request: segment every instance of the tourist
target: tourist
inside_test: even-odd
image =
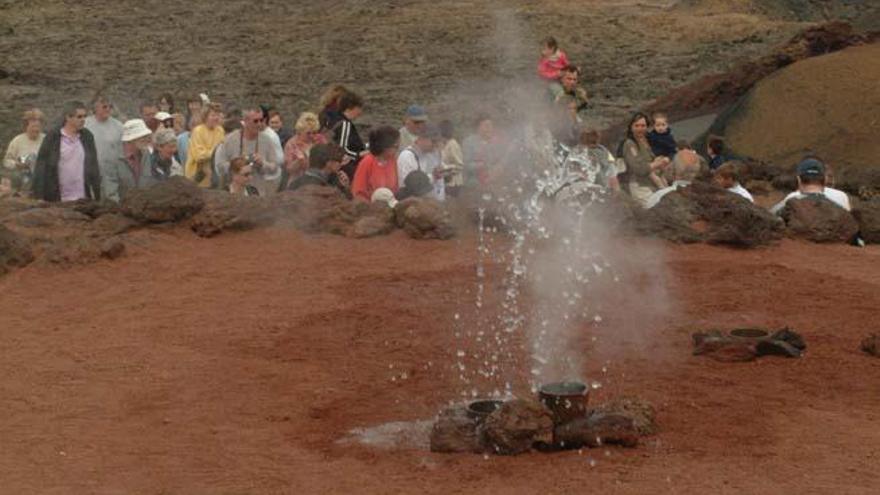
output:
[[[823,162],[816,158],[806,158],[799,163],[796,170],[798,185],[798,190],[789,194],[781,201],[771,208],[771,213],[780,214],[788,201],[792,199],[800,199],[808,197],[822,196],[847,211],[851,210],[849,198],[845,192],[826,186],[826,168]]]
[[[163,128],[174,129],[174,118],[172,114],[162,111],[160,111],[155,114],[155,120],[159,122],[159,125],[156,130]]]
[[[153,151],[151,147],[153,134],[142,119],[130,119],[123,124],[123,131],[121,139],[123,159],[116,162],[116,166],[109,167],[101,170],[103,194],[106,199],[119,202],[130,190],[147,185],[151,178],[150,155]],[[163,127],[158,130],[167,130]]]
[[[580,132],[583,122],[578,114],[577,105],[577,99],[568,95],[563,95],[555,104],[551,115],[553,119],[550,128],[552,137],[558,142],[568,146],[577,146]]]
[[[258,188],[250,184],[253,173],[253,164],[249,164],[244,157],[239,156],[232,159],[229,163],[229,184],[227,190],[234,195],[247,196],[253,196],[255,197],[260,195]]]
[[[171,177],[183,175],[183,167],[177,159],[178,138],[171,129],[159,129],[153,136],[153,140],[155,146],[152,152],[149,156],[150,174],[155,182],[163,181]]]
[[[696,178],[700,172],[700,163],[699,158],[695,152],[689,151],[683,151],[678,153],[673,161],[673,166],[674,182],[669,186],[659,190],[650,195],[645,202],[645,208],[650,209],[657,205],[664,196],[680,188],[689,186]]]
[[[84,128],[87,113],[85,105],[79,102],[71,102],[64,105],[62,126],[47,133],[38,151],[33,180],[33,194],[36,199],[53,202],[86,199],[101,200],[101,178],[94,138],[90,131]]]
[[[560,70],[559,75],[558,84],[551,84],[548,89],[552,103],[559,103],[564,97],[568,96],[574,99],[576,107],[576,111],[580,112],[586,108],[588,104],[588,98],[585,88],[578,86],[580,69],[572,65],[567,65]]]
[[[444,175],[446,183],[445,190],[447,195],[453,197],[458,196],[464,183],[463,175],[464,157],[461,146],[454,136],[454,127],[451,121],[445,120],[440,122],[439,127],[441,138],[440,146],[441,162],[441,169]]]
[[[735,161],[729,161],[720,166],[715,172],[713,176],[713,181],[720,187],[728,191],[741,196],[750,202],[754,202],[752,195],[739,183],[739,172],[743,166],[741,162]]]
[[[441,201],[445,200],[445,181],[442,173],[440,152],[436,148],[436,143],[440,138],[440,133],[436,126],[428,124],[417,129],[414,143],[401,150],[397,158],[397,167],[398,187],[402,188],[409,174],[419,171],[426,175],[431,183],[435,198]]]
[[[626,165],[626,175],[628,179],[628,189],[632,197],[638,202],[644,206],[649,197],[657,190],[667,187],[662,177],[663,172],[671,161],[665,157],[655,157],[647,139],[648,117],[642,113],[636,113],[632,118],[627,129],[626,137],[619,151]]]
[[[678,149],[678,146],[668,122],[668,118],[666,114],[661,112],[655,112],[652,116],[653,125],[651,130],[648,134],[648,140],[654,156],[665,156],[671,160],[675,155]]]
[[[193,129],[201,123],[201,115],[192,115],[186,123],[182,132],[178,134],[178,145],[177,158],[179,163],[186,164],[188,159],[188,153],[189,143],[191,136],[191,129]]]
[[[36,162],[37,154],[46,135],[43,131],[44,115],[39,109],[31,109],[23,113],[22,118],[23,132],[12,139],[7,148],[3,161],[3,168],[13,172],[12,176],[18,176],[29,185]]]
[[[94,138],[101,175],[105,177],[115,172],[116,168],[122,165],[124,160],[122,146],[123,124],[112,116],[113,105],[105,95],[98,94],[93,101],[93,114],[86,119],[85,128],[91,132]],[[107,197],[106,185],[104,185],[104,196]]]
[[[342,114],[339,108],[340,101],[343,96],[350,92],[345,86],[340,84],[335,84],[328,88],[321,97],[319,103],[320,110],[318,115],[322,133],[332,131],[335,126],[342,118]]]
[[[333,141],[341,147],[351,160],[342,169],[350,179],[353,179],[361,157],[367,154],[365,145],[359,135],[354,121],[362,115],[364,103],[360,96],[351,92],[345,92],[338,102],[338,109],[342,117],[333,129]]]
[[[308,167],[305,172],[294,180],[287,189],[293,191],[308,185],[323,187],[334,187],[348,199],[352,199],[351,193],[347,188],[340,184],[338,179],[343,162],[347,158],[344,152],[338,145],[330,143],[321,143],[313,146],[308,157]]]
[[[504,141],[496,130],[493,122],[490,116],[484,114],[478,116],[476,120],[476,132],[465,139],[463,143],[463,149],[465,181],[471,184],[477,184],[481,186],[486,186],[497,180],[503,171],[502,164],[505,154]]]
[[[157,105],[151,101],[145,101],[140,106],[140,112],[141,118],[146,124],[149,129],[154,132],[159,128],[160,122],[156,117],[159,110]]]
[[[186,104],[185,122],[187,123],[187,130],[192,131],[195,127],[201,123],[201,118],[203,111],[203,101],[201,97],[203,95],[199,95],[187,99]]]
[[[568,59],[566,55],[558,46],[557,40],[553,37],[548,37],[543,40],[541,52],[541,57],[538,63],[537,70],[539,77],[543,80],[549,83],[557,83],[561,76],[561,70],[569,65]]]
[[[397,205],[398,201],[395,197],[393,192],[389,189],[385,188],[377,188],[373,193],[371,197],[371,203],[380,203],[384,204],[393,209]]]
[[[223,114],[220,104],[212,103],[205,106],[201,119],[202,123],[196,126],[191,132],[186,153],[187,157],[184,168],[186,177],[192,179],[201,187],[210,187],[212,182],[217,183],[213,169],[212,159],[215,148],[224,141],[225,133],[221,125]]]
[[[310,112],[303,112],[299,117],[294,127],[295,135],[286,142],[284,149],[284,168],[280,184],[281,189],[287,189],[291,183],[308,169],[310,149],[315,145],[325,143],[326,139],[320,132],[320,125],[318,116]]]
[[[259,176],[276,184],[276,189],[279,182],[284,164],[284,152],[280,137],[274,129],[269,126],[271,108],[264,105],[260,105],[263,120],[260,125],[260,133],[270,138],[274,151],[274,155],[276,158],[275,166],[276,164],[275,172],[268,175],[266,169],[259,171]]]
[[[421,170],[416,170],[408,174],[403,182],[396,195],[397,199],[401,201],[410,198],[431,198],[436,199],[434,184],[430,176]]]
[[[261,196],[266,196],[277,191],[280,178],[278,163],[283,163],[283,157],[278,156],[273,142],[269,134],[262,132],[262,127],[264,123],[263,113],[259,108],[256,107],[243,111],[243,126],[227,135],[215,154],[214,166],[221,178],[226,177],[232,160],[237,157],[244,157],[254,177],[252,183],[259,191]]]
[[[269,115],[268,126],[279,136],[282,149],[286,145],[287,141],[291,138],[293,134],[288,128],[284,126],[284,121],[280,112],[271,108],[268,114]]]
[[[620,185],[617,177],[618,173],[613,155],[609,150],[600,143],[600,134],[597,130],[590,128],[583,128],[579,134],[578,146],[574,147],[568,157],[567,161],[581,165],[580,173],[585,173],[585,178],[592,183],[615,191],[620,191]],[[585,166],[590,168],[585,171]]]
[[[423,107],[416,105],[411,105],[406,110],[404,118],[404,124],[399,130],[401,138],[400,143],[401,148],[406,148],[413,145],[419,132],[426,124],[428,120],[428,116]]]
[[[707,139],[707,145],[708,165],[710,170],[714,172],[718,168],[724,163],[730,159],[725,153],[725,144],[724,139],[718,136],[710,135]]]
[[[174,101],[172,95],[169,93],[165,93],[160,96],[158,103],[158,111],[170,114],[174,114],[175,110]]]
[[[352,193],[355,199],[369,202],[375,189],[385,187],[396,193],[398,189],[397,168],[396,159],[399,147],[399,131],[389,126],[381,126],[369,134],[370,146],[369,152],[364,157],[357,169],[352,184]]]

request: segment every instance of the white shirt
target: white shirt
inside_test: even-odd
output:
[[[284,164],[284,152],[281,143],[280,138],[275,130],[270,127],[266,127],[261,133],[269,137],[272,143],[274,150],[274,156],[276,157],[277,163],[276,161],[277,168],[274,172],[267,174],[263,177],[267,180],[275,180],[280,178]]]
[[[847,211],[851,210],[849,199],[845,192],[829,187],[825,187],[822,193],[825,197]],[[791,193],[770,209],[771,213],[779,214],[785,206],[787,202],[792,199],[800,199],[810,196],[799,191],[796,191]]]
[[[732,187],[727,189],[727,191],[737,194],[748,200],[750,202],[755,203],[752,196],[741,184],[737,183]]]
[[[426,174],[431,180],[434,187],[434,197],[441,201],[445,200],[445,180],[442,178],[436,179],[433,174],[435,169],[441,167],[441,159],[440,154],[437,150],[427,153],[423,153],[419,151],[414,147],[408,147],[400,152],[397,160],[398,182],[398,188],[404,187],[404,182],[407,175],[416,170],[420,170]]]
[[[692,181],[678,180],[672,183],[672,185],[654,192],[646,201],[645,206],[646,209],[650,209],[657,205],[664,196],[676,190],[681,187],[685,187],[690,185]]]

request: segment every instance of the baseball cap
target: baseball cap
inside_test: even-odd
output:
[[[801,161],[797,166],[797,175],[800,177],[819,177],[825,175],[825,168],[822,162],[813,158],[809,158]]]
[[[406,111],[406,117],[415,121],[427,121],[428,117],[427,113],[424,108],[418,105],[410,105]]]
[[[162,111],[155,113],[155,119],[159,121],[163,121],[168,120],[172,118],[172,115],[166,112]]]

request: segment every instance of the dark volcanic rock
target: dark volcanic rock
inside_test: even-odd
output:
[[[125,245],[122,240],[116,237],[113,237],[103,241],[100,247],[100,255],[105,258],[113,260],[122,256],[125,251]]]
[[[417,239],[449,239],[455,235],[455,230],[452,224],[451,216],[440,202],[430,198],[409,198],[398,203],[394,209],[396,225],[401,228],[411,237]]]
[[[386,234],[394,230],[393,213],[386,205],[349,200],[334,188],[314,186],[307,186],[294,191],[284,192],[274,198],[280,217],[301,230],[312,233],[327,233],[359,238]]]
[[[190,217],[201,210],[205,203],[202,190],[191,181],[181,177],[174,177],[146,188],[130,190],[121,203],[121,211],[127,216],[140,222],[149,223],[172,222],[179,221]]]
[[[6,274],[11,267],[23,267],[33,261],[34,256],[26,240],[19,235],[0,224],[0,275]]]
[[[834,187],[867,201],[880,197],[880,166],[876,166],[862,168],[856,167],[850,167],[843,170],[836,175]]]
[[[620,397],[599,405],[592,410],[593,413],[616,414],[626,416],[632,419],[634,425],[639,435],[645,436],[654,434],[657,430],[656,419],[656,411],[653,405],[646,401],[633,397]]]
[[[224,191],[206,191],[201,194],[205,204],[192,218],[190,222],[191,229],[198,235],[204,237],[211,237],[223,231],[240,231],[271,224],[276,217],[273,207],[269,199],[265,198],[234,195]]]
[[[529,451],[536,444],[551,444],[553,440],[553,424],[550,413],[547,409],[537,402],[515,399],[504,403],[486,418],[483,426],[485,434],[486,445],[493,452],[504,455],[513,455]]]
[[[755,205],[736,194],[731,193],[714,185],[701,182],[695,182],[688,186],[666,195],[655,207],[637,214],[637,230],[644,234],[653,235],[670,241],[687,243],[703,241],[714,244],[725,244],[740,247],[753,247],[768,244],[779,239],[782,231],[782,222],[766,210]]]
[[[876,357],[880,357],[880,335],[872,334],[867,337],[861,342],[861,349],[865,352]]]
[[[476,420],[468,415],[464,404],[445,409],[441,412],[433,426],[430,437],[430,448],[432,452],[455,453],[479,453],[485,450],[480,429]]]
[[[815,242],[849,242],[859,230],[859,226],[851,214],[825,197],[816,195],[799,199],[792,199],[787,202],[780,215],[786,223],[788,236],[805,239]]]
[[[615,444],[627,447],[633,447],[637,445],[639,437],[638,431],[632,418],[623,414],[611,412],[595,412],[588,417],[576,419],[568,423],[558,426],[554,430],[554,444],[560,448],[580,448],[585,446],[593,448],[608,444]]]
[[[867,201],[860,201],[855,207],[853,211],[853,216],[857,219],[861,236],[864,241],[870,243],[880,243],[880,196]]]

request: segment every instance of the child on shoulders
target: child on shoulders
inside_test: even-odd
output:
[[[570,64],[566,55],[558,46],[556,39],[552,37],[548,37],[543,42],[541,53],[541,57],[538,63],[537,71],[540,78],[549,83],[558,82],[563,68]]]

